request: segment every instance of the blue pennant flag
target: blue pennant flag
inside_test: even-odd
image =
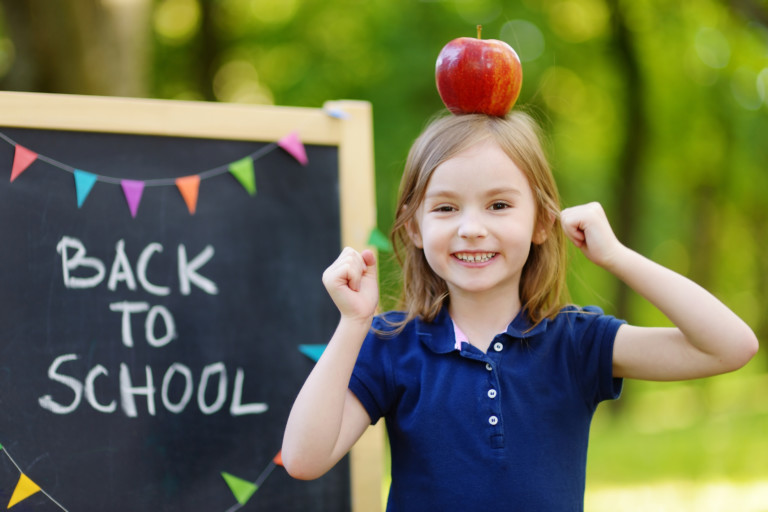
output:
[[[316,362],[319,360],[327,345],[324,344],[320,345],[299,345],[299,350],[305,355],[311,359]]]
[[[96,175],[77,169],[74,170],[74,175],[77,197],[77,202],[78,208],[80,208],[89,194],[97,179]]]

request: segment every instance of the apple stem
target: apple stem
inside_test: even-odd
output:
[[[482,25],[477,24],[477,38],[480,39],[481,39]]]

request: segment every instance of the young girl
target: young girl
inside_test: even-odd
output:
[[[616,239],[600,205],[593,203],[560,211],[558,193],[532,118],[516,110],[505,118],[476,115],[447,116],[434,121],[412,146],[403,177],[393,237],[403,268],[403,311],[374,316],[378,302],[377,274],[373,252],[345,249],[323,275],[323,282],[342,315],[338,327],[295,402],[286,427],[282,455],[285,468],[295,478],[312,479],[321,476],[346,454],[368,425],[385,417],[391,446],[392,476],[388,511],[582,511],[589,425],[598,402],[619,397],[623,378],[658,380],[692,379],[735,370],[745,364],[757,351],[757,340],[749,327],[724,305],[698,285],[626,248]],[[566,236],[594,263],[608,270],[656,306],[676,326],[671,328],[634,327],[594,309],[564,305]]]

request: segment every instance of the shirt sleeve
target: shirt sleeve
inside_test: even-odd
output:
[[[580,367],[582,376],[582,386],[584,397],[588,404],[594,407],[601,401],[620,398],[623,382],[622,378],[613,378],[613,350],[616,334],[620,326],[626,322],[609,315],[604,315],[601,309],[593,306],[584,308],[577,315],[574,324],[574,334],[575,350],[578,359],[576,364]]]
[[[389,336],[377,334],[375,330],[392,330],[378,316],[374,321],[372,327],[363,343],[349,383],[349,388],[356,396],[368,413],[371,419],[371,424],[377,423],[379,419],[387,414],[394,399],[393,370],[392,359],[389,346],[397,340],[397,336]]]

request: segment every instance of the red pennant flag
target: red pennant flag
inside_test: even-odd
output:
[[[15,146],[15,153],[10,180],[12,182],[36,160],[38,155],[30,150],[18,144]]]
[[[304,146],[296,132],[293,132],[278,141],[278,145],[296,159],[300,163],[307,166],[308,160]]]
[[[192,175],[189,176],[178,178],[175,183],[187,205],[189,211],[191,215],[195,214],[200,182],[200,175]]]

